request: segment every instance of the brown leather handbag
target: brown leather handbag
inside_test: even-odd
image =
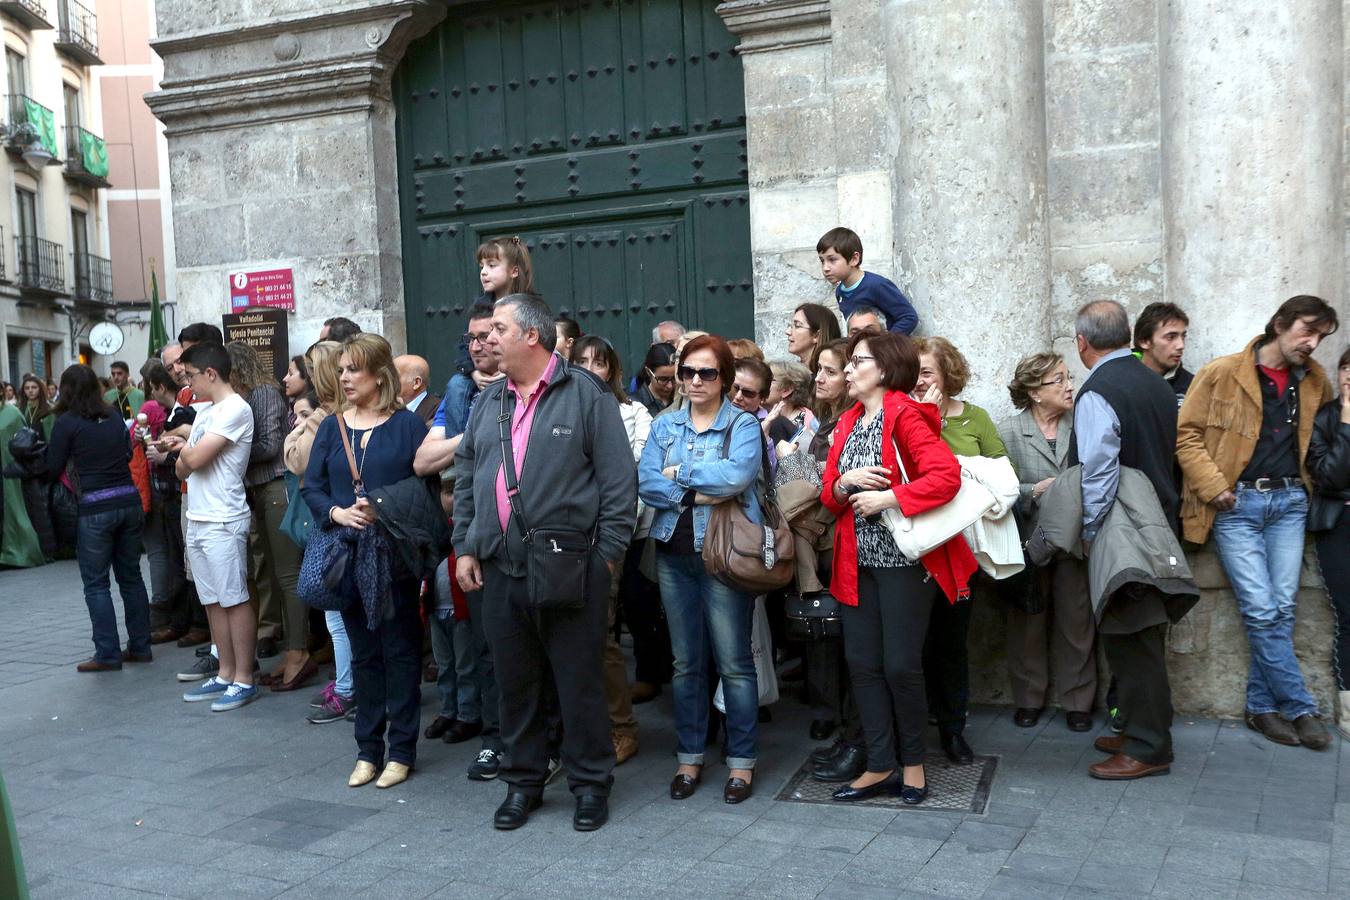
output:
[[[751,521],[738,497],[716,505],[710,509],[703,540],[702,557],[708,573],[730,587],[754,595],[781,589],[790,583],[794,574],[795,542],[787,521],[778,508],[767,473],[767,453],[763,453],[760,477],[755,486],[764,519],[763,526]],[[732,435],[738,416],[728,428],[723,447],[723,457],[728,459]]]

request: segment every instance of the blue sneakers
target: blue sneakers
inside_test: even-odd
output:
[[[211,706],[211,711],[228,711],[238,708],[251,702],[259,696],[259,689],[255,686],[245,686],[237,684],[231,684],[225,692]]]
[[[213,675],[201,684],[183,694],[183,700],[187,702],[195,702],[213,700],[224,694],[232,684]]]

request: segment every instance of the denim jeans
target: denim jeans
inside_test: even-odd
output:
[[[352,671],[352,648],[341,611],[328,610],[324,612],[325,621],[333,647],[335,670],[335,678],[334,691],[346,699],[351,699],[354,694],[354,685]]]
[[[77,536],[77,558],[91,621],[96,661],[112,664],[121,664],[121,649],[111,591],[109,571],[115,576],[123,602],[125,624],[128,634],[127,651],[137,654],[151,654],[149,602],[140,567],[143,514],[138,504],[79,516]]]
[[[708,655],[710,647],[722,682],[726,706],[727,763],[730,768],[754,768],[757,746],[758,684],[750,647],[754,604],[752,596],[734,590],[707,574],[700,554],[678,555],[657,550],[657,571],[674,654],[674,715],[678,744],[677,757],[680,764],[702,765],[707,741],[709,708]]]
[[[437,667],[437,684],[440,700],[438,716],[472,722],[480,722],[479,695],[476,666],[477,649],[468,619],[456,620],[452,612],[443,619],[436,610],[431,610],[427,618],[433,654]]]
[[[145,518],[142,538],[146,556],[149,564],[151,588],[151,629],[171,628],[186,631],[190,624],[190,611],[181,600],[187,584],[183,569],[184,547],[180,521],[180,502],[177,496],[166,498],[156,496],[151,511]]]
[[[1231,511],[1217,513],[1213,529],[1220,559],[1234,590],[1250,644],[1250,663],[1245,710],[1252,714],[1277,712],[1290,720],[1319,711],[1315,700],[1307,689],[1293,647],[1296,597],[1303,554],[1308,501],[1306,492],[1300,488],[1262,492],[1238,486],[1236,506]]]

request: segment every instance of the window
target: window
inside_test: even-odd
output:
[[[71,210],[71,243],[73,254],[76,297],[86,297],[90,295],[91,282],[90,260],[88,256],[88,240],[87,217],[85,213],[77,210]]]
[[[6,48],[5,52],[8,83],[10,120],[12,123],[26,121],[26,112],[23,108],[23,97],[27,94],[26,61],[23,55],[10,48]]]
[[[16,188],[17,208],[17,228],[19,237],[25,241],[29,239],[34,239],[38,236],[36,214],[36,194],[23,188]]]
[[[79,89],[69,84],[64,84],[64,106],[67,155],[73,158],[79,158],[81,153],[79,134],[78,130],[82,123],[81,116],[81,106]]]

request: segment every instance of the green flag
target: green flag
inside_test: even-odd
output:
[[[32,125],[38,135],[41,145],[54,157],[58,156],[54,117],[52,111],[30,99],[25,97],[24,102],[28,123]]]
[[[163,347],[168,343],[168,335],[164,324],[162,310],[158,290],[156,274],[152,259],[150,272],[151,284],[151,313],[149,343],[149,356],[158,356]]]
[[[89,174],[102,178],[107,178],[109,167],[105,141],[101,138],[82,129],[79,132],[83,167]]]

